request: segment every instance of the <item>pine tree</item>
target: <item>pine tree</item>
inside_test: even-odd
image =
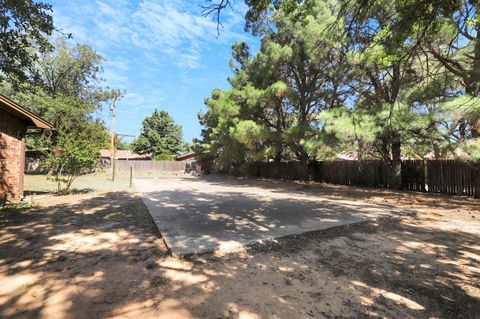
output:
[[[172,156],[176,154],[183,149],[182,133],[182,129],[180,125],[176,125],[172,117],[165,110],[155,110],[151,116],[146,117],[142,123],[142,130],[140,135],[134,143],[134,151],[140,154],[150,154],[159,159],[172,159]]]

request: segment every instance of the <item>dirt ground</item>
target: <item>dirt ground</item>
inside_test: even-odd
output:
[[[142,201],[126,187],[111,187],[106,180],[98,182],[105,190],[95,191],[60,197],[44,195],[35,197],[37,208],[0,211],[0,318],[153,318],[368,318],[480,318],[480,203],[469,198],[324,185],[274,181],[242,180],[243,186],[275,187],[290,192],[308,193],[335,199],[347,199],[379,204],[383,203],[413,210],[414,214],[379,219],[375,221],[287,238],[256,245],[227,256],[211,254],[191,257],[187,260],[169,257]]]

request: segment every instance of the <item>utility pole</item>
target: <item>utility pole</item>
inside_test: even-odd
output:
[[[112,178],[112,182],[114,182],[115,178],[115,167],[116,149],[115,136],[116,138],[115,130],[115,126],[116,108],[115,104],[117,99],[117,95],[113,96],[112,103],[110,108],[112,116],[111,138],[111,158]]]

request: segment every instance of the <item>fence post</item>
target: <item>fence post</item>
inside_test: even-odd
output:
[[[132,186],[132,182],[133,170],[133,166],[130,166],[130,172],[129,185],[130,189]]]
[[[115,180],[115,166],[116,162],[115,164],[116,160],[114,159],[113,158],[112,165],[112,182],[116,181]]]
[[[474,198],[480,198],[480,168],[479,170],[476,166],[475,168],[477,169],[473,169],[474,179],[473,192]]]

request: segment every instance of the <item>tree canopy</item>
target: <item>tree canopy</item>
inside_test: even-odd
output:
[[[156,109],[152,114],[144,119],[142,123],[142,130],[140,135],[134,143],[134,151],[140,154],[152,154],[154,158],[164,160],[172,159],[172,156],[183,150],[182,129],[180,125],[175,124],[173,118],[169,115],[167,111]]]
[[[381,1],[359,0],[352,1],[286,0],[282,1],[248,1],[247,25],[256,34],[261,35],[261,49],[252,57],[246,43],[233,44],[231,90],[214,90],[211,97],[206,100],[207,112],[199,115],[201,124],[205,127],[196,147],[204,159],[215,159],[218,167],[229,167],[253,160],[276,161],[294,160],[306,163],[310,161],[330,158],[341,150],[352,150],[358,152],[360,158],[377,158],[387,162],[398,177],[401,157],[421,158],[432,151],[437,159],[453,154],[455,149],[462,148],[473,159],[479,157],[480,107],[477,99],[480,61],[480,42],[477,37],[480,24],[477,14],[478,1]]]
[[[19,102],[54,125],[56,131],[33,135],[27,137],[27,148],[42,151],[48,156],[47,166],[50,170],[51,176],[58,184],[58,193],[67,193],[74,179],[79,175],[90,172],[96,166],[100,148],[108,146],[108,136],[105,125],[94,113],[99,110],[111,99],[117,96],[119,90],[113,90],[104,86],[101,76],[103,70],[101,66],[103,58],[87,45],[80,45],[70,46],[63,37],[54,41],[52,51],[39,53],[34,66],[38,76],[36,82],[25,81],[21,83],[21,90],[11,81],[4,81],[0,88],[1,92]]]
[[[34,66],[39,54],[47,52],[51,48],[48,39],[54,29],[53,20],[50,13],[52,9],[50,4],[29,0],[14,1],[10,0],[0,0],[0,82],[6,80],[16,85],[35,78],[36,71]]]

